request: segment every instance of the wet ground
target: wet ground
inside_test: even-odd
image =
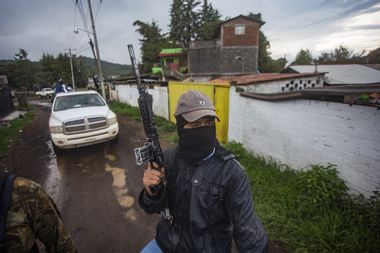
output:
[[[7,158],[0,160],[0,168],[8,168],[10,172],[36,181],[48,192],[55,201],[63,217],[66,226],[73,238],[79,252],[91,253],[116,252],[124,252],[131,253],[138,252],[154,237],[156,224],[159,217],[155,215],[147,215],[138,207],[137,198],[142,186],[142,180],[143,168],[136,166],[133,149],[142,145],[145,139],[141,124],[127,117],[118,115],[118,120],[120,127],[119,143],[106,143],[88,147],[71,150],[57,157],[53,151],[49,137],[48,124],[50,109],[48,101],[40,100],[29,101],[36,109],[36,116],[33,122],[21,132],[17,141]],[[270,243],[269,252],[285,252],[275,244]],[[170,144],[162,142],[163,149]]]
[[[74,240],[79,252],[137,252],[154,237],[156,223],[158,216],[146,215],[138,206],[137,197],[141,188],[142,169],[136,165],[133,150],[136,146],[141,146],[144,141],[142,129],[139,123],[125,117],[119,117],[120,131],[120,138],[117,144],[108,143],[72,150],[58,157],[54,153],[49,139],[48,120],[50,113],[49,103],[41,101],[31,101],[32,104],[39,104],[36,108],[36,116],[32,124],[22,131],[15,145],[7,158],[0,161],[0,166],[8,168],[12,173],[29,178],[39,183],[50,194],[57,204],[66,225]]]

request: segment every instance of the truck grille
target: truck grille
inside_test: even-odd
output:
[[[108,126],[107,119],[104,117],[87,117],[89,118],[78,119],[64,122],[64,132],[67,134],[74,134],[93,131],[105,128]]]

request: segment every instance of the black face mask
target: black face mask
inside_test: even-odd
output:
[[[196,128],[186,129],[180,126],[177,130],[179,137],[178,154],[180,158],[181,158],[191,165],[198,163],[211,154],[215,146],[216,134],[216,129],[215,125],[211,126],[205,126]]]

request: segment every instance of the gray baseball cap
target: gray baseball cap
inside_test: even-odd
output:
[[[193,122],[203,117],[208,116],[216,117],[219,120],[217,117],[214,106],[207,96],[203,93],[196,90],[189,90],[180,96],[177,103],[177,107],[174,116],[181,115],[185,120],[189,122]]]

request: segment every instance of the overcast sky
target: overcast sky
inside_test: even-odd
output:
[[[311,50],[315,58],[322,52],[329,52],[339,45],[343,45],[358,52],[364,49],[369,50],[380,47],[380,0],[231,0],[209,0],[220,12],[224,17],[234,17],[241,14],[261,12],[263,20],[267,23],[261,27],[271,44],[272,58],[278,58],[285,55],[288,60],[293,60],[298,51],[302,48]],[[76,49],[76,54],[92,57],[91,51],[88,45],[88,38],[85,32],[74,33],[74,27],[86,28],[74,0],[0,0],[0,59],[11,59],[20,47],[28,51],[30,60],[39,60],[44,52],[55,55],[71,48]],[[135,32],[136,28],[132,25],[135,20],[146,22],[156,21],[161,29],[166,33],[170,20],[169,11],[172,0],[104,0],[92,0],[93,13],[96,18],[96,28],[98,37],[101,59],[111,62],[125,64],[130,64],[127,46],[130,42],[134,45],[136,54],[139,58],[139,35]],[[88,31],[91,29],[87,0],[82,0],[86,14]]]

